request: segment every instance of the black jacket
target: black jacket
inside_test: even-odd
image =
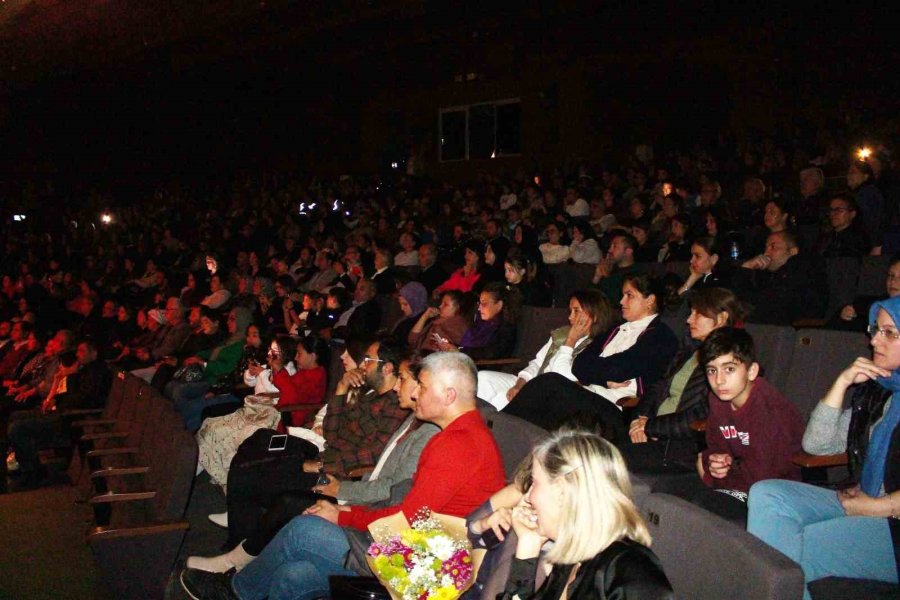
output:
[[[637,389],[640,397],[659,380],[678,349],[678,342],[676,337],[667,325],[657,316],[638,338],[634,345],[622,352],[606,357],[599,356],[604,347],[612,337],[613,332],[599,335],[575,358],[572,368],[573,373],[581,384],[601,385],[606,386],[609,381],[622,382],[632,379],[637,379]]]
[[[848,432],[847,445],[848,462],[852,477],[859,478],[862,473],[862,466],[865,459],[872,427],[881,419],[885,405],[891,396],[890,392],[872,380],[857,387],[851,400],[851,419]],[[892,493],[900,489],[900,425],[893,431],[889,447],[883,482],[885,493]],[[900,519],[888,519],[894,549],[895,559],[898,571],[900,571]]]
[[[786,264],[773,273],[765,270],[736,269],[733,280],[733,288],[738,296],[750,303],[754,308],[748,320],[752,322],[779,325],[790,325],[794,320],[810,318],[820,318],[824,316],[828,295],[827,278],[821,257],[799,254],[788,260]]]
[[[647,437],[662,440],[676,439],[693,441],[694,434],[689,425],[694,421],[704,419],[708,416],[708,396],[709,390],[704,369],[699,367],[693,370],[683,391],[678,407],[674,413],[659,417],[655,416],[661,405],[667,397],[671,380],[696,351],[696,345],[692,344],[679,351],[670,364],[663,378],[659,380],[644,394],[637,408],[638,415],[649,417],[645,427]]]
[[[68,377],[66,382],[67,392],[55,395],[55,400],[58,411],[101,407],[105,405],[109,392],[112,380],[112,374],[104,360],[96,360]]]
[[[460,350],[474,360],[512,357],[515,346],[517,337],[517,328],[515,323],[504,320],[497,331],[493,342],[482,347],[461,347]]]
[[[626,539],[613,543],[589,561],[583,562],[567,594],[568,599],[589,600],[637,599],[646,600],[672,600],[676,597],[659,561],[650,549],[636,542]],[[512,565],[506,590],[499,598],[510,600],[515,597],[535,599],[556,599],[560,597],[571,573],[572,565],[556,565],[540,589],[532,593],[537,565],[537,558],[528,560],[514,559]]]

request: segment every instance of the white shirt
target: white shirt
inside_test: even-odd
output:
[[[657,316],[655,314],[636,321],[623,323],[619,328],[615,336],[609,342],[601,353],[600,357],[606,357],[621,353],[632,347],[640,336]],[[612,389],[599,385],[592,385],[586,387],[601,396],[614,403],[622,398],[637,395],[637,384],[635,379],[631,379],[625,387]]]
[[[559,244],[556,245],[545,242],[538,247],[542,255],[544,264],[556,264],[566,262],[570,257],[570,247]]]
[[[574,357],[573,348],[564,345],[559,347],[554,355],[550,360],[544,372],[545,373],[557,373],[565,377],[571,381],[577,381],[571,370]],[[527,382],[537,376],[540,368],[543,363],[552,343],[552,339],[548,339],[544,346],[540,349],[534,358],[529,362],[527,366],[518,373],[518,377]],[[588,337],[585,336],[576,341],[575,346],[582,344]]]
[[[590,207],[586,200],[582,198],[578,198],[572,205],[566,206],[565,211],[572,217],[587,217],[590,213]]]

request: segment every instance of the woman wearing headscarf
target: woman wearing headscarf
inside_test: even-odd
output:
[[[397,298],[403,317],[393,328],[391,335],[391,342],[398,347],[405,347],[411,330],[417,322],[427,307],[428,294],[426,288],[419,282],[409,282],[400,289]]]
[[[194,431],[200,428],[202,411],[210,403],[204,396],[210,387],[224,379],[238,367],[243,353],[247,328],[252,322],[252,314],[247,308],[235,307],[229,312],[227,322],[228,337],[220,345],[189,358],[184,361],[185,366],[197,365],[201,367],[196,376],[187,375],[185,379],[173,380],[165,386],[165,395],[173,401],[177,410],[182,414],[187,429]]]
[[[748,531],[800,564],[807,583],[830,576],[867,579],[897,583],[900,564],[900,412],[900,297],[875,302],[868,313],[873,359],[858,358],[838,376],[831,388],[812,413],[803,440],[803,449],[811,454],[824,455],[847,452],[851,474],[859,479],[858,485],[837,491],[792,481],[770,480],[759,482],[750,489]],[[848,409],[842,410],[845,392],[852,386],[857,386]],[[811,598],[807,589],[803,597]]]

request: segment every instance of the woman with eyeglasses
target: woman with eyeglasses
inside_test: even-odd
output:
[[[748,531],[800,564],[807,583],[830,576],[866,579],[897,583],[900,564],[900,412],[900,297],[874,303],[869,312],[872,359],[860,357],[839,375],[829,391],[812,412],[803,440],[804,451],[816,455],[847,453],[849,470],[858,485],[837,491],[792,481],[772,480],[758,482],[750,489]],[[849,409],[843,409],[845,392],[855,386]],[[808,589],[803,597],[811,598]]]
[[[251,392],[249,403],[233,394],[228,394],[208,399],[222,403],[209,406],[203,415],[229,404],[236,404],[231,413],[204,419],[196,437],[198,442],[200,466],[208,472],[214,484],[225,486],[230,463],[241,443],[259,429],[277,427],[281,419],[280,414],[272,407],[259,405],[253,399],[261,397],[280,395],[284,380],[293,377],[297,371],[293,360],[286,360],[282,357],[294,353],[295,342],[287,336],[279,336],[264,349],[263,365],[253,356],[249,357],[243,373],[243,381]],[[258,328],[252,324],[248,329],[248,339],[254,335],[258,338]],[[275,378],[276,368],[279,375],[280,381]]]

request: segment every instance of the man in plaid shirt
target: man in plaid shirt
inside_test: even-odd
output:
[[[346,372],[338,384],[333,398],[329,402],[322,433],[328,444],[318,460],[307,461],[303,469],[308,472],[317,472],[323,463],[327,473],[343,475],[352,468],[367,465],[374,465],[392,435],[408,415],[408,411],[399,407],[396,394],[393,390],[396,380],[398,359],[396,349],[375,342],[367,348],[366,355],[358,369]]]

